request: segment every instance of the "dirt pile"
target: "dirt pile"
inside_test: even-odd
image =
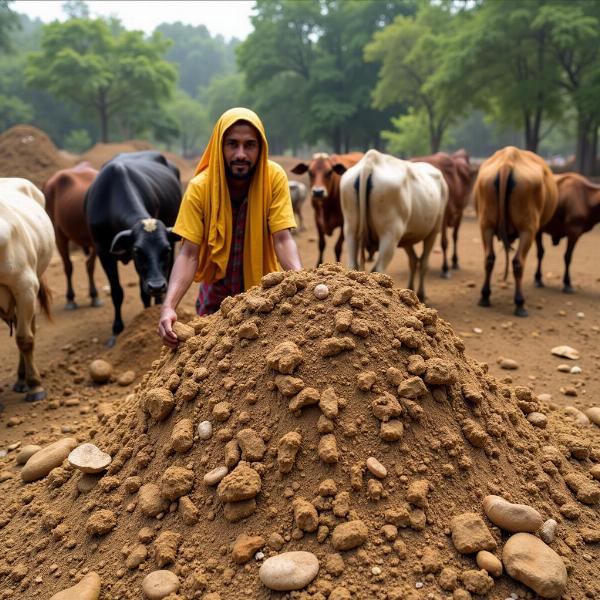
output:
[[[28,179],[41,188],[45,181],[58,170],[68,167],[74,164],[61,154],[46,133],[34,127],[26,125],[17,125],[0,134],[0,177],[20,177]]]
[[[533,588],[546,597],[578,599],[600,597],[597,570],[600,488],[592,479],[600,461],[600,438],[593,424],[584,429],[572,421],[556,423],[550,408],[524,387],[510,388],[487,374],[487,366],[466,358],[462,342],[436,312],[421,305],[411,291],[393,288],[390,277],[345,271],[337,265],[325,265],[311,272],[266,275],[261,286],[224,303],[219,314],[190,321],[191,335],[175,352],[164,350],[132,394],[118,404],[98,406],[98,427],[77,441],[90,442],[113,458],[105,475],[83,474],[67,461],[56,467],[57,449],[36,459],[36,466],[55,467],[37,482],[22,484],[17,465],[4,477],[7,502],[0,509],[0,598],[46,598],[83,580],[84,585],[101,583],[100,598],[125,599],[151,598],[225,600],[256,598],[418,600],[521,597],[534,599]],[[534,413],[549,413],[549,419],[531,418]]]

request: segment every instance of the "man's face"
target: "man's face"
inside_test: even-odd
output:
[[[226,131],[223,137],[223,153],[228,176],[234,179],[242,180],[246,180],[251,178],[258,160],[260,152],[260,139],[257,131],[251,124],[241,122],[233,125]]]

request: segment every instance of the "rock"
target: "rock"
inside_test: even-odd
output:
[[[273,351],[267,355],[267,363],[270,368],[282,374],[292,374],[295,369],[299,366],[303,359],[301,351],[295,343],[290,341],[280,343]]]
[[[179,342],[184,342],[195,335],[195,331],[193,327],[182,323],[178,321],[174,322],[172,328]]]
[[[399,441],[403,437],[404,431],[404,427],[403,422],[395,419],[385,422],[381,422],[379,435],[381,439],[387,442],[392,442]]]
[[[93,513],[88,520],[86,524],[86,530],[89,535],[104,535],[113,530],[117,523],[115,515],[113,511],[106,509],[101,509]]]
[[[161,496],[170,501],[177,500],[179,497],[187,495],[192,489],[194,484],[194,473],[192,470],[175,466],[171,466],[166,469],[161,478]]]
[[[108,382],[111,377],[113,369],[112,365],[106,361],[101,359],[98,359],[89,364],[89,371],[91,379],[96,383],[102,384]]]
[[[189,419],[182,419],[176,423],[171,434],[171,446],[177,453],[184,453],[191,449],[193,445],[193,422]]]
[[[302,407],[317,404],[320,400],[320,393],[315,388],[309,387],[301,390],[290,402],[288,406],[290,411],[297,416],[300,416]]]
[[[485,570],[468,570],[461,573],[461,578],[467,591],[483,596],[488,594],[494,586],[494,581],[487,573]]]
[[[534,426],[543,429],[545,429],[547,425],[547,417],[543,413],[534,411],[527,415],[527,420]]]
[[[581,367],[577,366],[574,366],[569,369],[570,374],[581,374],[582,372],[582,371]]]
[[[203,480],[206,485],[210,486],[214,486],[219,484],[229,471],[228,467],[224,466],[220,466],[213,469],[205,474]]]
[[[598,426],[600,426],[600,407],[592,407],[590,408],[585,410],[584,413],[590,420],[593,423]]]
[[[422,508],[426,508],[428,505],[427,497],[430,489],[430,484],[428,480],[416,480],[409,485],[406,496],[407,501],[416,506]]]
[[[386,392],[383,395],[378,397],[371,402],[371,409],[374,416],[379,420],[383,422],[386,422],[395,417],[399,417],[402,413],[402,408],[397,399],[392,395]]]
[[[319,516],[317,511],[313,504],[301,498],[297,498],[293,503],[295,525],[302,531],[313,532],[317,530],[319,523]]]
[[[302,439],[301,435],[297,432],[291,431],[280,438],[277,447],[277,459],[279,471],[282,473],[289,473],[292,469],[294,465],[297,453],[301,445]]]
[[[332,545],[337,550],[350,550],[361,545],[366,541],[368,533],[368,529],[365,523],[360,520],[355,520],[339,524],[334,529],[332,536]]]
[[[170,571],[166,570],[158,570],[148,574],[142,581],[142,591],[145,597],[149,600],[160,600],[165,597],[178,591],[180,586],[179,577]]]
[[[510,370],[515,370],[519,368],[519,366],[518,362],[512,359],[508,358],[500,358],[498,362],[499,365],[501,369]]]
[[[586,426],[590,424],[590,419],[582,412],[574,406],[566,406],[564,409],[565,414],[572,418],[577,424]]]
[[[570,372],[570,368],[569,365],[565,364],[561,364],[557,366],[557,370],[560,372],[566,373]]]
[[[535,532],[543,525],[543,519],[539,512],[535,509],[527,505],[521,504],[514,504],[499,496],[493,495],[488,495],[483,500],[483,510],[490,521],[502,529],[513,533],[522,532]]]
[[[42,447],[38,445],[29,444],[22,447],[17,454],[15,460],[16,464],[20,465],[24,465],[29,459],[29,458],[42,449]]]
[[[549,519],[545,521],[539,531],[540,538],[547,544],[550,544],[554,541],[556,529],[558,525],[557,521],[553,519]]]
[[[244,564],[253,558],[255,554],[265,546],[265,541],[263,537],[259,536],[249,536],[243,533],[236,538],[233,546],[232,555],[232,560],[238,564]]]
[[[335,436],[332,434],[328,434],[321,437],[318,447],[318,454],[320,459],[327,464],[336,464],[339,460],[340,456]]]
[[[577,500],[585,504],[594,505],[600,502],[600,486],[596,483],[588,479],[585,475],[575,472],[571,472],[564,476],[565,484],[575,493]]]
[[[319,407],[326,418],[333,420],[338,416],[339,408],[339,400],[333,388],[331,387],[326,388],[321,395],[319,402]]]
[[[258,327],[256,322],[252,321],[246,321],[240,325],[238,331],[238,335],[239,339],[253,340],[259,338],[259,332]]]
[[[280,283],[284,280],[285,274],[282,272],[273,272],[265,275],[261,278],[261,286],[265,289],[271,288]]]
[[[305,387],[305,385],[302,379],[294,377],[287,375],[277,375],[275,378],[275,384],[280,392],[284,397],[291,397],[297,394]]]
[[[259,570],[259,577],[264,586],[272,590],[281,591],[289,591],[302,589],[315,579],[319,571],[319,561],[315,555],[309,552],[299,551],[288,552],[274,556],[266,560]]]
[[[135,380],[136,372],[132,370],[127,370],[119,375],[117,378],[117,385],[124,387],[131,385]]]
[[[131,570],[137,569],[148,557],[148,552],[147,548],[144,544],[138,543],[140,544],[136,544],[129,554],[126,561],[126,567]]]
[[[213,429],[210,421],[203,421],[197,425],[197,431],[198,435],[201,440],[207,440],[211,438]]]
[[[195,525],[199,521],[200,513],[198,509],[194,504],[192,500],[188,496],[184,496],[179,498],[178,505],[178,510],[185,525],[191,526]]]
[[[156,484],[150,483],[140,486],[138,493],[138,504],[142,514],[148,517],[154,517],[168,509],[168,501],[161,496],[160,489]]]
[[[235,523],[252,515],[256,510],[256,502],[254,498],[235,502],[226,502],[224,505],[224,516],[226,520],[232,523]]]
[[[410,399],[417,399],[427,394],[428,390],[425,384],[421,378],[417,376],[414,376],[403,381],[398,385],[398,394],[402,397]]]
[[[251,462],[261,461],[266,451],[265,443],[255,430],[249,428],[240,430],[236,436],[242,455],[242,459]]]
[[[94,572],[90,572],[83,577],[77,584],[53,595],[49,600],[96,600],[99,598],[101,587],[101,580],[98,574]]]
[[[95,474],[100,473],[108,468],[112,460],[110,455],[102,451],[92,443],[85,443],[72,450],[68,456],[68,460],[71,465],[83,473]]]
[[[589,471],[593,478],[597,480],[600,480],[600,464],[595,464],[597,465],[592,466]]]
[[[63,461],[67,458],[69,454],[77,445],[77,441],[73,438],[64,438],[45,447],[32,455],[25,464],[21,472],[21,477],[24,482],[33,482],[46,476],[53,469],[62,465]]]
[[[160,533],[153,545],[154,549],[154,557],[158,566],[162,567],[176,562],[178,548],[181,543],[182,538],[181,534],[167,530]]]
[[[477,553],[476,558],[476,562],[478,567],[486,571],[494,577],[501,577],[503,570],[502,561],[493,554],[487,551],[483,550]]]
[[[381,479],[387,477],[387,470],[383,464],[378,460],[374,457],[370,456],[372,457],[367,458],[366,465],[369,471],[376,477]]]
[[[496,542],[489,531],[482,518],[477,513],[463,513],[453,518],[450,524],[453,544],[459,552],[465,554],[475,553],[481,550],[494,550],[497,546]]]
[[[239,502],[239,501],[252,499],[261,491],[261,480],[260,475],[245,462],[240,462],[237,467],[220,482],[217,491],[219,498],[224,502]]]
[[[538,538],[528,533],[517,533],[509,538],[503,549],[502,560],[508,574],[513,578],[527,586],[544,598],[559,598],[565,590],[567,583],[567,571],[563,562],[558,554]]]
[[[319,353],[323,358],[336,356],[342,352],[354,350],[356,346],[355,342],[349,337],[332,337],[321,340],[319,347]]]
[[[313,288],[313,293],[316,298],[320,300],[326,299],[329,295],[329,288],[324,284],[318,284]]]
[[[572,360],[578,360],[580,357],[580,352],[570,346],[563,345],[552,348],[551,353],[554,355],[561,357],[568,358]]]
[[[154,388],[146,391],[144,398],[144,409],[151,417],[157,421],[163,421],[169,416],[175,405],[175,401],[172,393],[169,389],[163,388]]]

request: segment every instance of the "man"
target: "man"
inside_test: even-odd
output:
[[[254,112],[244,108],[234,108],[225,112],[217,122],[210,140],[184,196],[173,231],[182,237],[183,242],[173,268],[159,323],[159,333],[165,345],[175,349],[178,341],[172,327],[177,318],[175,310],[194,279],[201,282],[196,307],[198,315],[209,314],[216,311],[225,297],[240,293],[259,283],[262,276],[281,267],[286,270],[300,270],[302,266],[296,245],[289,230],[296,227],[286,174],[280,166],[268,160],[268,146],[262,122]]]

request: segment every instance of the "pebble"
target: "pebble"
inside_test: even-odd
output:
[[[564,409],[565,414],[574,419],[577,424],[582,425],[590,425],[590,419],[582,412],[574,406],[566,406]]]
[[[476,563],[479,568],[484,570],[494,577],[500,577],[503,571],[502,562],[495,555],[488,551],[482,550],[477,553],[476,558]]]
[[[500,358],[498,362],[499,362],[500,369],[501,368],[507,370],[515,370],[519,368],[519,364],[515,360],[508,358]]]
[[[77,441],[73,438],[64,438],[47,446],[30,457],[24,466],[21,472],[21,477],[24,482],[33,482],[46,476],[53,469],[60,466],[70,453],[77,445]]]
[[[199,438],[202,440],[207,440],[211,438],[213,429],[211,421],[203,421],[198,424],[197,430]]]
[[[134,382],[136,375],[135,371],[131,370],[127,370],[119,375],[117,378],[117,385],[124,387],[130,385]]]
[[[313,291],[314,295],[317,299],[322,300],[328,297],[330,292],[329,293],[329,288],[324,284],[319,284],[317,285],[316,285]]]
[[[544,598],[559,598],[565,590],[567,583],[567,571],[560,556],[540,539],[528,533],[517,533],[509,538],[503,549],[502,560],[508,574],[513,578],[527,586]]]
[[[581,312],[577,312],[576,315],[577,318],[579,319],[583,319],[585,317],[585,313]]]
[[[572,360],[577,360],[581,357],[579,351],[569,346],[563,345],[552,348],[551,353],[554,355],[565,358],[568,358]]]
[[[105,383],[109,381],[111,377],[113,369],[112,365],[106,361],[101,359],[98,359],[89,364],[89,371],[91,379],[96,383]]]
[[[369,471],[376,477],[382,479],[387,476],[387,470],[385,466],[376,458],[371,456],[372,457],[367,458],[366,465]]]
[[[557,370],[560,372],[564,372],[566,373],[570,372],[570,368],[569,365],[565,364],[561,364],[557,366]]]
[[[536,509],[524,504],[515,504],[510,502],[499,496],[493,495],[488,495],[483,500],[483,510],[490,521],[502,529],[513,533],[520,532],[535,532],[542,526],[543,520],[540,514]]]
[[[598,426],[600,426],[600,407],[592,407],[590,408],[585,410],[584,413],[590,420],[593,423]]]
[[[469,554],[477,552],[481,550],[493,550],[498,546],[482,518],[477,513],[464,513],[454,517],[450,522],[450,526],[453,544],[458,551],[463,554]]]
[[[160,600],[165,597],[178,591],[180,586],[179,577],[173,572],[166,570],[158,570],[148,574],[142,581],[142,591],[145,597],[149,600]]]
[[[101,586],[101,580],[98,574],[94,572],[90,572],[81,579],[81,581],[75,585],[53,595],[49,600],[96,600],[99,598]]]
[[[17,454],[15,460],[16,464],[22,465],[26,463],[29,459],[34,454],[42,449],[42,447],[38,445],[34,445],[30,444],[30,445],[23,446]]]
[[[193,327],[190,326],[177,321],[173,325],[173,330],[179,342],[184,342],[195,335],[195,331]]]
[[[544,429],[547,425],[547,417],[543,413],[534,411],[527,415],[527,419],[533,426],[538,427]]]
[[[572,374],[578,374],[582,373],[582,368],[578,366],[573,366],[570,370],[569,372]]]
[[[554,541],[556,529],[558,525],[557,521],[553,519],[549,519],[545,521],[539,531],[540,538],[547,544],[550,544]]]
[[[102,451],[92,443],[85,443],[72,450],[68,457],[69,464],[84,473],[88,473],[93,474],[102,472],[109,466],[112,460],[110,455]]]
[[[305,587],[314,580],[319,571],[319,560],[313,553],[302,551],[296,551],[279,554],[268,559],[262,564],[259,570],[259,577],[262,583],[268,588],[277,591],[286,591],[299,590]]]
[[[205,484],[209,486],[214,486],[220,483],[223,478],[227,475],[229,471],[226,466],[221,466],[213,469],[205,474],[203,479]]]
[[[339,524],[335,528],[332,535],[331,543],[336,550],[350,550],[362,545],[366,541],[368,534],[368,529],[365,523],[359,520],[355,520]]]

